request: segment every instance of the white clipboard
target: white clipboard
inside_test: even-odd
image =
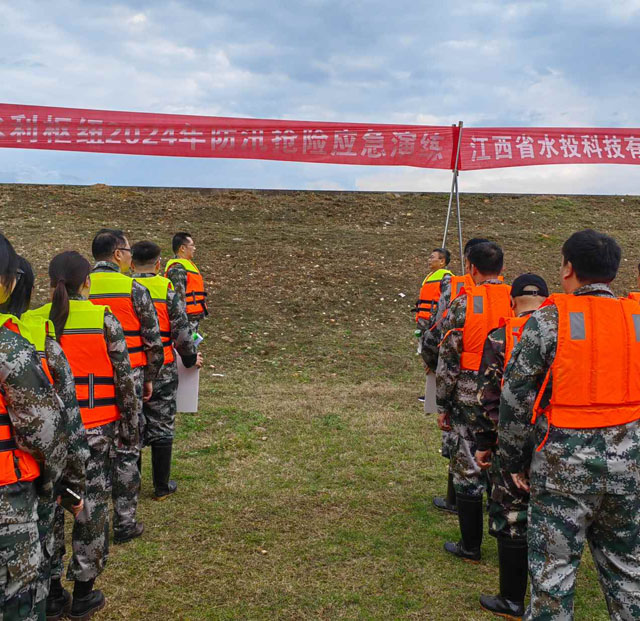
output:
[[[190,368],[184,367],[180,357],[176,351],[175,355],[177,364],[178,372],[177,408],[177,412],[188,413],[194,413],[198,411],[199,385],[199,381],[200,369],[194,366]]]
[[[429,414],[433,414],[437,413],[436,396],[436,377],[435,373],[430,373],[426,375],[424,408],[424,413]]]

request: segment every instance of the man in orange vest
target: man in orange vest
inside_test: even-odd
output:
[[[198,332],[199,324],[202,319],[209,314],[206,302],[207,294],[202,276],[193,260],[195,253],[196,247],[190,232],[178,232],[172,238],[172,248],[175,256],[167,262],[164,275],[171,281],[177,294],[185,305],[191,328],[194,333]]]
[[[107,305],[122,325],[138,395],[138,415],[141,420],[143,400],[151,399],[153,382],[164,362],[163,349],[156,312],[148,290],[125,274],[131,267],[131,248],[122,230],[102,229],[96,235],[92,243],[92,253],[96,262],[91,275],[91,286],[89,298],[93,304]],[[139,459],[141,446],[118,446],[113,464],[112,483],[114,543],[124,543],[143,534],[143,525],[136,521],[136,515],[140,485]]]
[[[478,376],[478,403],[471,422],[475,435],[477,448],[475,458],[480,468],[488,470],[491,483],[491,501],[489,511],[489,532],[497,538],[500,579],[500,593],[496,595],[481,595],[480,602],[482,608],[500,615],[521,617],[524,611],[524,602],[527,584],[527,545],[526,541],[528,493],[516,487],[509,473],[501,467],[497,433],[499,405],[504,371],[524,325],[533,312],[539,308],[549,295],[547,284],[539,275],[528,273],[518,276],[513,282],[511,288],[511,300],[514,316],[505,318],[499,327],[490,332],[485,341]]]
[[[610,287],[620,264],[621,250],[613,237],[591,230],[576,232],[562,246],[561,282],[565,294],[554,295],[528,319],[505,373],[498,430],[501,461],[519,488],[530,491],[528,552],[531,598],[525,619],[572,619],[575,581],[585,542],[589,543],[611,619],[640,619],[640,312],[635,301],[616,298]],[[529,448],[532,441],[537,448],[532,454]]]
[[[174,438],[178,373],[174,350],[180,355],[183,365],[187,368],[194,366],[200,368],[203,362],[201,353],[197,352],[185,309],[173,289],[172,282],[160,275],[161,248],[152,241],[142,241],[132,245],[132,256],[133,278],[149,289],[157,311],[164,348],[164,364],[153,383],[153,392],[151,398],[143,405],[144,423],[144,446],[151,446],[152,462],[152,476],[154,487],[154,499],[160,500],[177,491],[177,482],[170,480],[172,448]]]
[[[486,476],[479,468],[474,458],[476,447],[471,421],[477,394],[477,375],[480,364],[484,342],[488,333],[498,325],[501,318],[511,314],[510,288],[499,280],[503,265],[503,250],[495,243],[485,242],[471,246],[468,255],[470,274],[475,285],[469,287],[465,286],[462,292],[450,305],[442,327],[444,335],[440,349],[436,373],[437,387],[438,425],[443,430],[452,432],[450,468],[456,493],[461,538],[460,542],[445,542],[445,550],[453,555],[470,560],[480,560],[483,529],[482,495],[486,487]]]
[[[427,373],[435,373],[438,361],[439,348],[443,333],[441,333],[443,319],[451,302],[460,292],[465,283],[469,286],[473,284],[470,274],[470,265],[468,261],[468,254],[472,246],[489,241],[483,238],[473,238],[468,240],[464,247],[465,265],[465,276],[444,275],[440,285],[440,294],[435,313],[432,318],[430,329],[424,332],[421,338],[420,352],[424,362]],[[449,513],[457,513],[457,508],[455,490],[452,473],[449,468],[446,496],[437,496],[433,498],[433,503],[436,508]],[[450,459],[452,435],[449,431],[442,431],[441,455],[447,459]]]
[[[429,256],[427,261],[429,273],[424,279],[421,286],[419,297],[413,310],[416,314],[416,322],[421,331],[427,330],[431,327],[441,293],[441,285],[442,281],[445,276],[453,276],[452,272],[446,269],[450,262],[451,256],[450,251],[444,248],[435,248]]]

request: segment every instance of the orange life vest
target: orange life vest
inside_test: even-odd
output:
[[[147,288],[151,295],[158,318],[161,338],[163,346],[164,356],[164,365],[171,363],[175,360],[173,345],[171,335],[171,326],[167,303],[169,290],[173,290],[173,283],[168,279],[158,275],[147,277],[136,277],[135,280]]]
[[[106,339],[104,333],[104,316],[106,307],[84,300],[69,300],[69,315],[59,342],[69,363],[74,379],[77,398],[84,427],[89,429],[105,425],[120,419],[120,413],[116,400],[114,373],[113,368],[108,352]],[[49,317],[51,304],[39,308],[27,314]]]
[[[633,292],[633,291],[629,293],[628,298],[637,302],[640,302],[640,292]]]
[[[206,302],[207,292],[205,291],[204,280],[197,267],[192,261],[186,259],[174,258],[168,261],[165,267],[165,277],[167,277],[170,267],[175,264],[179,264],[183,266],[186,271],[187,279],[186,286],[185,299],[186,311],[188,315],[199,315],[203,313],[207,314],[207,307]]]
[[[3,389],[0,386],[0,486],[10,485],[19,482],[33,481],[40,475],[40,469],[38,463],[32,455],[18,448],[14,439],[13,426],[8,411]],[[20,335],[20,327],[10,315],[0,315],[0,325]]]
[[[125,336],[132,369],[147,365],[147,357],[143,345],[140,321],[133,305],[132,294],[133,279],[119,272],[105,271],[105,272],[91,272],[91,285],[89,299],[93,304],[107,306],[120,322]]]
[[[454,276],[449,270],[443,269],[439,269],[427,276],[424,280],[422,284],[414,312],[416,312],[416,321],[422,319],[427,321],[431,319],[436,310],[438,302],[441,296],[441,284],[443,277],[447,274]]]
[[[523,328],[530,316],[529,314],[524,316],[516,317],[508,317],[503,319],[500,324],[505,326],[506,339],[505,344],[504,366],[505,370],[515,346],[519,341]]]
[[[463,329],[462,352],[460,364],[462,370],[479,371],[484,343],[490,331],[499,326],[501,318],[512,316],[510,293],[510,286],[502,284],[482,284],[477,286],[465,287],[464,292],[467,298],[465,324]]]
[[[554,304],[558,310],[558,331],[556,355],[535,402],[532,423],[540,413],[546,414],[549,425],[562,428],[589,429],[621,425],[640,419],[640,309],[634,300],[592,296],[554,294],[544,305]],[[542,411],[540,402],[550,379],[552,384],[550,404]]]

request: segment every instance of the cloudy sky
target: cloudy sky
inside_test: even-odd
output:
[[[9,103],[155,112],[341,122],[447,124],[461,120],[473,126],[565,126],[639,127],[640,65],[637,61],[640,26],[640,0],[471,1],[355,0],[227,0],[84,2],[78,0],[30,1],[0,0],[0,101]],[[370,167],[255,161],[128,156],[0,149],[0,182],[19,182],[309,189],[447,191],[450,183],[449,172],[395,167]],[[640,194],[640,166],[584,165],[464,172],[459,183],[462,191]]]

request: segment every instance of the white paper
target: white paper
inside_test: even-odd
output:
[[[177,412],[190,413],[198,412],[199,377],[201,371],[194,366],[190,368],[185,368],[180,357],[176,352],[176,357],[178,372]]]
[[[433,414],[437,413],[436,396],[436,378],[435,373],[430,373],[426,375],[424,410],[425,414]]]

